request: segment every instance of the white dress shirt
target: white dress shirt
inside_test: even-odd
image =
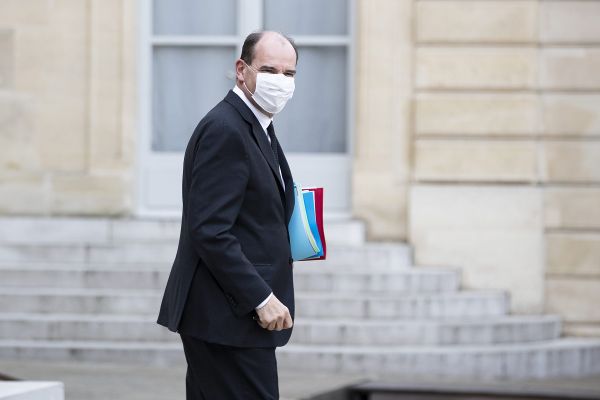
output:
[[[271,140],[267,132],[267,128],[272,122],[273,118],[266,115],[256,108],[249,100],[244,93],[237,85],[233,87],[233,92],[239,96],[250,109],[253,113],[257,119],[262,128],[270,144]],[[273,295],[272,293],[254,309],[257,310],[265,306]],[[282,173],[281,172],[281,168],[279,168],[279,171],[283,181]]]
[[[270,143],[270,139],[268,135],[267,130],[268,126],[272,123],[273,119],[274,118],[270,117],[263,113],[254,106],[246,96],[244,92],[236,85],[233,89],[233,92],[238,95],[251,110],[259,122],[265,133]]]

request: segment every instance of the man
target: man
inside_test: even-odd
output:
[[[276,32],[258,32],[249,35],[243,45],[241,57],[236,62],[236,87],[198,123],[186,149],[183,170],[183,210],[179,246],[163,298],[158,323],[180,333],[188,366],[186,378],[187,399],[223,400],[228,399],[275,399],[279,397],[275,348],[286,344],[290,337],[294,311],[292,263],[287,226],[294,206],[293,181],[289,166],[272,128],[272,117],[281,110],[293,93],[297,59],[297,49],[291,40]]]

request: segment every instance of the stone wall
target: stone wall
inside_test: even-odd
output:
[[[354,159],[352,175],[353,191],[353,214],[367,223],[369,239],[407,240],[407,203],[410,180],[410,136],[413,44],[412,39],[412,0],[358,0],[357,7],[356,107],[356,136],[354,142]]]
[[[600,26],[600,1],[468,0],[415,0],[415,59],[413,149],[414,153],[413,178],[409,199],[409,232],[418,263],[463,265],[463,282],[467,287],[508,289],[512,296],[513,309],[518,312],[556,312],[565,317],[567,333],[600,335],[600,308],[595,306],[600,299]]]
[[[547,269],[546,282],[546,305],[549,312],[557,312],[566,317],[566,333],[600,336],[600,309],[594,306],[600,301],[600,22],[600,2],[596,1],[546,2],[540,10],[541,32],[541,41],[549,44],[542,51],[541,87],[543,91],[541,107],[544,111],[542,123],[543,133],[547,136],[546,153],[548,168],[545,172],[548,183],[545,192],[545,229]]]
[[[132,180],[135,128],[135,62],[136,57],[134,0],[3,0],[0,4],[0,215],[34,214],[38,215],[75,214],[123,215],[132,212],[133,184]]]
[[[357,0],[356,117],[353,176],[353,214],[367,222],[370,239],[408,240],[415,248],[416,263],[454,265],[463,268],[463,285],[472,288],[509,289],[515,312],[556,312],[566,317],[568,333],[600,335],[600,206],[600,0]],[[0,215],[129,215],[134,211],[136,115],[137,11],[134,0],[1,0],[0,5]]]

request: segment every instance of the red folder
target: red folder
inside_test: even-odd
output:
[[[326,241],[324,232],[323,213],[323,188],[319,187],[320,188],[303,188],[304,191],[310,191],[314,193],[315,205],[316,220],[319,233],[322,245],[323,251],[323,255],[319,257],[306,260],[322,260],[326,259]]]

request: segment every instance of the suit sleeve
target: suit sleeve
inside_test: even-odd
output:
[[[240,316],[249,313],[271,293],[271,289],[244,254],[238,239],[230,232],[240,212],[249,176],[249,166],[243,140],[238,132],[221,122],[207,128],[198,142],[194,157],[187,207],[191,239],[199,256],[203,259],[227,297],[235,314]]]

